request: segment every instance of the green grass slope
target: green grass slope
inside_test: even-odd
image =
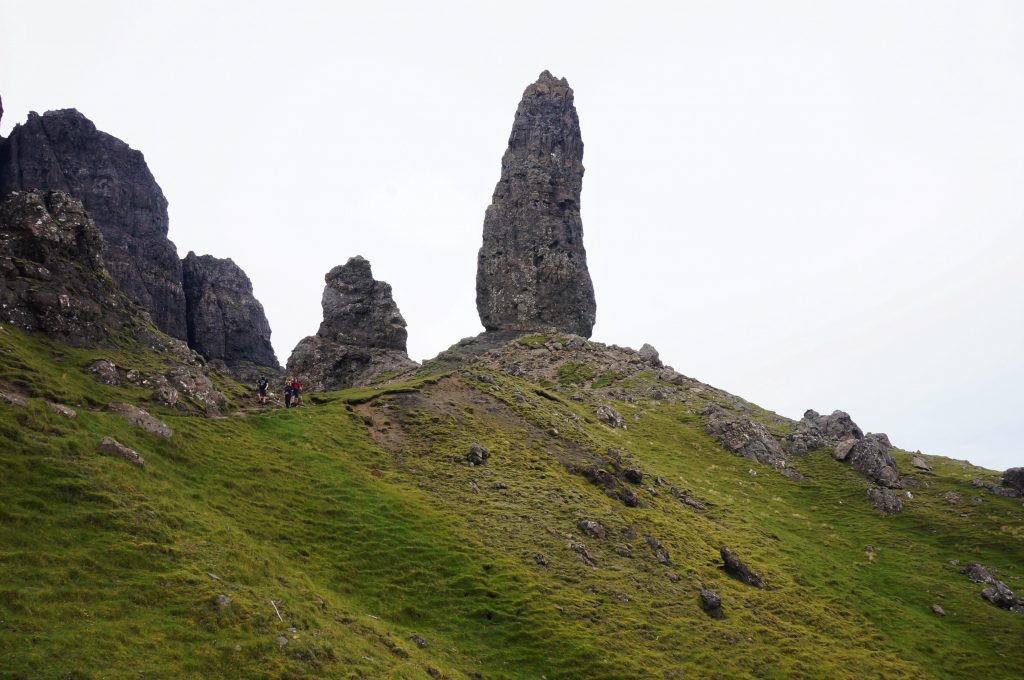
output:
[[[648,374],[626,380],[575,363],[543,385],[468,363],[447,372],[435,367],[409,383],[312,396],[303,409],[253,411],[220,418],[186,416],[149,404],[141,390],[97,385],[82,367],[102,356],[126,366],[160,363],[161,358],[136,349],[76,350],[3,327],[0,333],[0,390],[29,395],[27,405],[0,405],[0,678],[99,678],[330,677],[345,678],[1016,677],[1024,662],[1024,617],[990,606],[950,559],[995,566],[1011,588],[1024,589],[1024,511],[1020,499],[1000,498],[972,487],[969,480],[988,473],[941,460],[901,514],[888,519],[874,512],[866,500],[867,481],[820,450],[793,463],[808,478],[800,483],[726,452],[705,434],[699,406],[718,395],[710,390],[683,401],[612,401],[629,428],[611,429],[594,418],[594,406],[608,400],[581,387],[587,382],[639,393],[658,382]],[[644,471],[640,507],[628,507],[588,480],[582,469],[611,450]],[[101,407],[116,400],[138,403],[169,424],[175,434],[167,441],[133,427]],[[717,550],[724,543],[764,577],[766,589],[754,589],[724,575]],[[112,436],[144,455],[144,469],[95,451],[103,436]],[[719,590],[726,617],[716,621],[702,611],[697,593],[703,585]],[[469,467],[462,459],[474,440],[492,453],[485,466]],[[594,518],[608,529],[603,539],[580,535],[577,521]],[[656,537],[668,550],[671,564],[660,564],[645,537]],[[702,512],[677,500],[672,486],[708,504]],[[73,420],[52,411],[47,400],[69,404],[79,412]],[[237,407],[248,404],[242,389],[222,382]],[[947,490],[963,494],[961,506],[944,501]],[[593,565],[581,561],[577,544],[584,543]],[[933,602],[947,610],[944,619],[931,614]],[[786,425],[759,411],[780,432]]]

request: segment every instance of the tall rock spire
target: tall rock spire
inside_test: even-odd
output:
[[[584,168],[582,164],[583,146],[572,90],[565,79],[557,79],[545,70],[536,82],[527,87],[518,108],[492,201],[486,212],[476,281],[477,307],[482,323],[487,331],[554,328],[590,338],[595,320],[596,306],[593,287],[587,266],[580,209],[580,198]]]
[[[370,263],[359,255],[326,273],[322,300],[323,320],[316,335],[307,337],[298,343],[287,363],[287,371],[312,391],[335,390],[368,383],[385,375],[395,376],[419,367],[407,356],[406,345],[407,336],[406,323],[393,299],[391,285],[373,278]]]

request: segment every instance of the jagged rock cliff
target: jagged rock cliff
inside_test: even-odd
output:
[[[207,255],[199,256],[190,251],[183,261],[183,282],[186,301],[187,340],[189,345],[218,367],[246,382],[251,382],[261,373],[280,371],[279,365],[270,342],[271,330],[262,305],[253,295],[252,284],[246,273],[230,259],[220,259]]]
[[[326,285],[322,299],[324,317],[317,334],[299,342],[288,361],[287,371],[301,381],[308,390],[332,390],[365,383],[376,377],[392,373],[403,373],[418,366],[408,358],[406,350],[406,324],[393,299],[390,284],[373,279],[370,262],[357,255],[344,265],[333,268],[325,277]]]
[[[80,199],[104,237],[104,259],[107,269],[129,298],[149,311],[156,325],[170,335],[184,340],[186,336],[185,308],[181,266],[174,244],[168,238],[167,201],[148,168],[142,154],[115,137],[98,130],[91,121],[73,108],[43,114],[30,113],[27,122],[16,126],[0,150],[0,198],[12,191],[50,189],[63,191]]]
[[[111,333],[140,323],[141,311],[128,301],[105,270],[102,259],[102,236],[79,200],[63,192],[49,191],[15,192],[0,204],[0,320],[26,331],[40,331],[59,341],[78,346],[93,345],[108,339]]]
[[[483,242],[478,255],[477,306],[482,324],[489,331],[552,328],[586,337],[591,335],[596,313],[594,291],[587,265],[580,211],[580,198],[584,168],[582,164],[583,148],[577,113],[573,103],[573,92],[565,79],[557,79],[545,70],[536,82],[527,87],[520,102],[502,164],[501,174],[485,216]]]

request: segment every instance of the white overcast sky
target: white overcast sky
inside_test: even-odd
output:
[[[233,258],[249,275],[269,317],[282,364],[299,338],[317,330],[324,272],[358,253],[370,259],[376,277],[390,282],[409,327],[409,354],[420,360],[481,329],[475,309],[475,261],[483,222],[520,94],[546,68],[573,85],[586,148],[583,205],[584,236],[599,306],[595,340],[637,347],[648,341],[678,370],[797,419],[806,408],[847,410],[865,430],[887,432],[899,447],[962,458],[997,469],[1024,463],[1024,1],[924,0],[633,2],[63,2],[0,0],[0,94],[4,102],[3,135],[30,112],[75,106],[103,129],[141,150],[170,202],[170,236],[180,250]]]

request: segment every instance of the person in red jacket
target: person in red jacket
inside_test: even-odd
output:
[[[302,386],[300,382],[296,379],[291,383],[292,391],[292,406],[302,406],[302,400],[301,396],[302,390]]]

